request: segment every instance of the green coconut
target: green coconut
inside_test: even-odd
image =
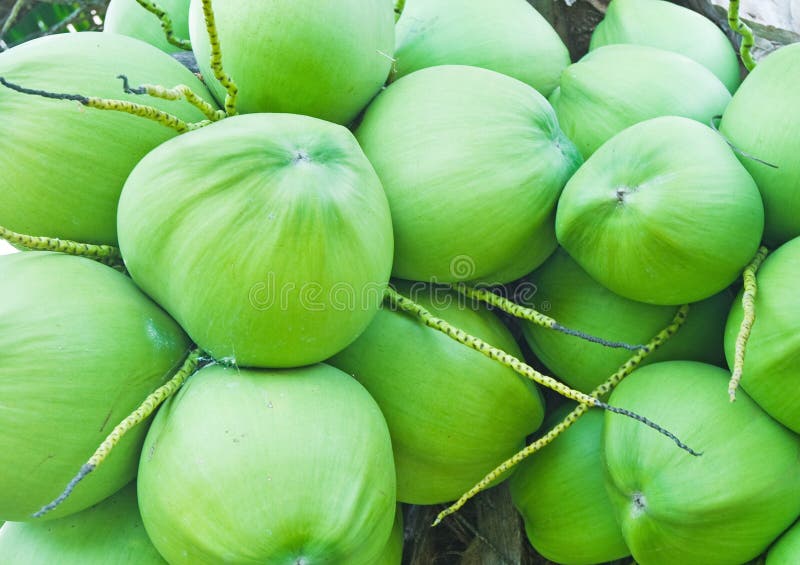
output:
[[[337,2],[320,2],[316,0],[214,0],[213,7],[225,70],[239,87],[238,110],[243,113],[266,112],[282,112],[304,114],[343,124],[350,123],[382,87],[390,71],[394,46],[394,13],[392,0],[341,0]],[[221,103],[225,97],[225,90],[215,78],[210,63],[210,47],[201,0],[190,0],[190,39],[201,71],[213,93]]]
[[[688,8],[662,0],[612,0],[605,15],[592,34],[590,50],[613,44],[634,44],[655,47],[685,55],[704,66],[714,73],[730,92],[734,92],[741,82],[739,63],[736,53],[729,39],[711,20]]]
[[[524,519],[527,536],[534,549],[548,560],[575,565],[607,562],[630,555],[604,486],[604,464],[601,448],[604,415],[601,411],[591,410],[546,447],[521,463],[509,481],[513,503]],[[569,404],[561,407],[548,418],[548,429],[562,420],[575,406]]]
[[[332,366],[318,365],[290,370],[257,371],[212,365],[199,370],[178,394],[162,405],[150,429],[142,454],[138,478],[139,503],[145,527],[156,548],[172,564],[262,563],[283,564],[337,564],[372,565],[385,548],[395,521],[395,473],[390,436],[380,409],[360,384]]]
[[[623,44],[605,46],[592,51],[562,73],[561,85],[550,98],[563,130],[585,157],[589,156],[611,137],[628,127],[651,118],[670,115],[687,117],[707,124],[715,117],[722,114],[731,98],[729,91],[712,72],[702,65],[680,54],[648,46]]]
[[[358,340],[328,362],[354,376],[375,398],[385,417],[392,437],[397,473],[399,501],[416,504],[436,504],[456,499],[506,459],[523,447],[526,437],[540,427],[544,411],[542,400],[533,385],[510,369],[462,345],[404,313],[384,307]],[[458,299],[458,295],[418,283],[399,283],[398,290],[433,313],[459,328],[517,357],[522,356],[511,334],[501,321],[485,309],[474,309]]]
[[[770,549],[766,556],[766,565],[796,565],[800,560],[800,522],[798,522],[783,534]]]
[[[168,42],[165,33],[157,16],[149,12],[140,5],[137,0],[111,0],[105,14],[103,31],[133,37],[146,42],[168,53],[180,52],[182,49]],[[172,22],[175,38],[189,40],[189,8],[190,0],[158,0],[157,4],[168,14]]]
[[[255,114],[229,118],[161,145],[138,164],[125,184],[119,207],[120,246],[127,268],[136,282],[178,320],[197,344],[217,359],[242,366],[284,367],[305,365],[321,361],[348,346],[367,326],[379,309],[390,272],[393,246],[390,211],[380,181],[351,133],[343,127],[305,116],[282,114]]]
[[[559,242],[590,276],[612,291],[626,298],[652,304],[674,305],[703,300],[721,291],[736,280],[758,250],[764,225],[763,206],[755,183],[724,140],[709,127],[686,118],[670,116],[649,120],[631,127],[614,137],[592,156],[569,181],[558,204],[556,231]]]
[[[613,293],[590,277],[563,249],[559,249],[543,266],[527,277],[526,282],[537,290],[528,301],[530,306],[541,309],[567,327],[615,341],[631,344],[644,344],[670,323],[676,311],[676,307],[654,305],[630,300]],[[588,393],[602,383],[630,358],[633,352],[622,349],[606,347],[547,329],[529,322],[523,322],[523,332],[526,340],[538,359],[563,381],[572,387]],[[726,289],[710,298],[692,305],[688,319],[675,336],[644,360],[643,364],[668,360],[694,360],[724,366],[723,338],[725,323],[733,298],[733,293]]]
[[[115,270],[88,259],[53,253],[25,252],[0,257],[0,338],[4,344],[0,363],[0,520],[26,521],[43,506],[56,498],[111,430],[159,386],[169,379],[182,361],[190,344],[177,324],[141,293],[130,279]],[[106,498],[133,479],[146,429],[143,425],[126,435],[102,466],[80,483],[71,497],[48,515],[50,519],[80,511]]]
[[[800,44],[793,44],[781,48],[762,60],[741,86],[723,115],[720,129],[729,141],[746,154],[739,154],[739,158],[758,184],[764,201],[766,217],[765,242],[774,247],[800,235],[800,136],[796,135],[800,127],[800,108],[792,86],[800,82]]]
[[[395,232],[394,276],[412,280],[462,281],[476,279],[499,284],[517,279],[541,264],[557,246],[552,235],[552,213],[563,186],[581,162],[580,154],[560,130],[551,106],[535,89],[515,79],[496,72],[475,67],[448,65],[419,70],[392,84],[371,104],[355,134],[381,179],[390,204]]]
[[[702,455],[696,457],[680,449],[669,439],[636,421],[611,414],[606,416],[603,448],[608,472],[607,487],[627,544],[637,562],[651,564],[742,564],[761,554],[775,538],[800,515],[800,439],[768,416],[741,390],[735,403],[730,403],[726,391],[730,373],[720,368],[695,362],[671,361],[642,367],[621,383],[611,396],[611,404],[623,406],[658,422]]]
[[[795,432],[800,433],[800,340],[800,297],[797,291],[797,282],[800,277],[800,236],[783,245],[768,257],[757,273],[758,292],[755,303],[756,320],[746,347],[741,386],[768,414]],[[740,293],[731,310],[725,333],[725,351],[729,366],[733,368],[736,342],[743,316]]]
[[[6,523],[0,530],[0,554],[4,563],[14,565],[166,565],[166,561],[162,558],[150,541],[144,528],[138,508],[135,482],[130,484],[95,506],[73,515],[49,522],[17,523]]]
[[[547,97],[558,85],[561,73],[570,63],[569,52],[559,36],[546,20],[526,0],[495,0],[489,3],[470,0],[407,0],[396,26],[395,75],[400,77],[424,68],[448,64],[476,66],[496,71],[523,81]]]
[[[87,108],[75,102],[52,100],[16,92],[0,86],[0,167],[4,179],[0,186],[0,225],[21,233],[57,237],[90,243],[117,244],[116,215],[119,195],[126,178],[138,161],[153,148],[177,134],[174,130],[149,120],[119,112]],[[143,83],[162,84],[169,87],[184,83],[211,102],[210,94],[195,76],[170,56],[140,41],[120,35],[92,32],[48,36],[25,43],[0,54],[0,75],[10,82],[28,88],[125,100],[150,105],[190,121],[201,121],[204,117],[196,108],[185,104],[124,93],[118,75],[125,74],[134,86]]]

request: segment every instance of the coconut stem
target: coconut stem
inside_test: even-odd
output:
[[[26,88],[7,81],[4,77],[0,77],[0,84],[10,89],[23,94],[34,95],[56,100],[66,100],[75,101],[85,106],[101,110],[119,111],[154,121],[181,133],[197,129],[209,124],[209,120],[193,123],[188,123],[173,115],[150,106],[138,104],[122,100],[87,97],[83,95],[56,93],[40,90]]]
[[[108,245],[101,245],[82,243],[70,240],[21,234],[0,226],[0,238],[12,244],[19,245],[32,250],[51,251],[89,258],[110,266],[122,264],[119,248]]]
[[[459,510],[472,498],[487,488],[503,474],[512,469],[528,457],[545,447],[570,427],[588,411],[590,406],[586,404],[578,404],[563,420],[541,437],[499,465],[466,493],[455,503],[437,516],[433,526],[437,526],[443,519]],[[653,337],[644,348],[636,353],[627,361],[607,380],[592,391],[591,396],[597,398],[603,397],[616,387],[619,382],[635,370],[643,360],[677,333],[686,320],[689,312],[689,305],[684,305],[678,309],[670,324]],[[699,454],[687,448],[694,456]]]
[[[735,343],[734,364],[731,378],[729,382],[728,391],[731,403],[736,400],[736,393],[742,378],[747,344],[756,318],[755,301],[757,293],[757,286],[756,273],[770,251],[762,245],[752,261],[745,269],[743,273],[743,294],[742,299],[743,317]]]
[[[395,5],[394,9],[395,15],[395,21],[399,20],[401,16],[405,6],[406,0],[395,0]]]
[[[164,87],[159,85],[143,84],[135,88],[130,87],[128,79],[126,75],[118,75],[117,78],[123,80],[123,89],[125,93],[137,95],[146,95],[157,98],[173,101],[177,101],[184,100],[192,105],[204,114],[209,121],[213,122],[218,121],[226,117],[225,112],[217,109],[211,104],[205,101],[189,87],[185,85],[179,85],[170,89]]]
[[[755,43],[754,35],[750,27],[745,24],[739,17],[739,8],[740,0],[730,0],[728,12],[728,22],[731,29],[736,33],[742,37],[740,48],[740,53],[742,62],[748,71],[752,71],[756,65],[756,61],[753,59],[751,51]]]
[[[211,0],[202,0],[202,5],[211,51],[210,66],[216,78],[226,91],[226,96],[224,107],[227,116],[233,116],[237,114],[236,106],[236,102],[238,94],[238,88],[231,77],[225,73],[223,68],[221,47]]]
[[[630,344],[622,342],[611,341],[563,326],[554,319],[541,313],[534,309],[522,306],[514,302],[496,294],[487,289],[471,287],[463,283],[449,285],[455,290],[466,297],[481,301],[519,319],[530,321],[536,325],[608,347],[625,349],[631,351],[639,351],[647,346],[640,344]]]
[[[588,407],[596,407],[631,418],[650,427],[673,440],[680,448],[694,455],[699,455],[667,430],[646,418],[631,411],[609,405],[598,398],[573,389],[551,377],[540,373],[519,359],[452,325],[440,318],[434,316],[422,306],[401,295],[389,286],[384,297],[392,305],[415,316],[427,326],[441,332],[458,342],[513,370],[522,376],[540,385],[550,389],[568,398]],[[650,350],[646,347],[636,355],[647,355]]]
[[[114,448],[128,432],[149,418],[161,404],[176,393],[196,370],[200,362],[202,353],[198,348],[191,350],[182,365],[171,379],[148,396],[140,406],[115,427],[83,466],[75,477],[71,479],[64,491],[55,499],[35,513],[33,517],[38,518],[43,516],[55,509],[67,499],[82,480],[100,466],[110,454]]]
[[[159,20],[168,42],[172,45],[185,50],[192,50],[190,40],[181,38],[175,36],[174,32],[172,19],[166,11],[158,4],[150,0],[136,0],[139,5],[149,12],[155,15]]]
[[[479,338],[471,335],[441,319],[436,317],[423,307],[398,293],[390,287],[386,292],[386,299],[391,304],[406,312],[415,316],[427,326],[443,333],[452,339],[510,368],[528,379],[582,404],[596,405],[599,401],[586,394],[571,388],[553,378],[539,372],[510,354],[492,346]]]

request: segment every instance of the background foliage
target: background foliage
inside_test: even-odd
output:
[[[67,31],[82,31],[100,28],[108,0],[84,0],[78,1],[56,0],[0,0],[0,15],[2,22],[0,29],[0,50],[5,50],[15,45],[43,35]]]

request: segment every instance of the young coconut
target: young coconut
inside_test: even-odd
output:
[[[711,20],[692,10],[664,0],[612,0],[605,15],[592,34],[590,50],[613,44],[629,44],[646,45],[682,54],[696,61],[714,73],[730,92],[735,92],[741,81],[738,58],[730,40]]]
[[[18,523],[7,522],[0,529],[0,553],[5,564],[20,565],[167,565],[150,541],[144,528],[138,507],[135,482],[131,482],[115,494],[94,506],[76,514],[48,522]]]
[[[355,377],[377,401],[388,423],[397,469],[398,501],[415,504],[435,504],[454,500],[497,465],[523,447],[526,438],[540,426],[544,413],[543,402],[536,388],[512,370],[458,343],[395,309],[383,308],[356,342],[327,362]],[[469,306],[453,292],[418,283],[398,283],[397,288],[433,314],[507,352],[520,357],[521,353],[507,328],[489,311]]]
[[[586,159],[609,139],[627,127],[652,118],[671,115],[687,117],[707,124],[716,116],[721,115],[731,98],[729,91],[712,72],[699,63],[677,53],[643,45],[610,45],[593,50],[562,73],[560,89],[555,90],[550,99],[558,117],[558,121],[567,136],[573,141]]]
[[[670,361],[647,366],[637,370],[614,390],[610,402],[630,406],[657,417],[704,453],[701,457],[689,457],[651,431],[618,418],[606,418],[603,449],[608,473],[607,487],[627,544],[637,562],[650,564],[701,563],[705,565],[744,563],[762,553],[774,539],[800,515],[800,439],[768,416],[745,394],[740,392],[735,404],[730,403],[725,393],[729,375],[724,369],[694,362]]]
[[[282,112],[303,114],[342,124],[349,124],[382,87],[390,71],[394,46],[394,13],[392,0],[347,0],[321,3],[315,0],[214,0],[213,9],[219,39],[224,46],[224,67],[240,88],[239,109],[241,113]],[[203,0],[192,0],[190,8],[190,39],[201,70],[215,96],[222,103],[226,90],[215,77],[210,62],[211,49],[203,11]]]
[[[395,475],[389,431],[377,405],[361,385],[334,367],[319,365],[290,370],[239,370],[211,364],[196,373],[179,394],[167,401],[156,415],[142,452],[138,478],[139,502],[145,527],[155,546],[171,564],[219,563],[354,564],[373,565],[385,548],[396,517]]]
[[[672,318],[675,308],[671,306],[660,306],[633,301],[615,294],[590,277],[563,249],[559,249],[537,270],[525,279],[537,289],[529,301],[535,306],[547,305],[547,313],[569,328],[632,344],[644,343]],[[549,330],[529,322],[524,322],[522,326],[525,339],[538,359],[568,385],[585,392],[591,391],[628,359],[631,353],[619,348],[614,349]],[[643,363],[671,360],[693,360],[724,366],[723,337],[726,321],[734,295],[726,289],[712,297],[693,305],[687,322],[678,334],[656,352],[646,358]]]
[[[60,101],[0,88],[0,168],[4,173],[4,181],[0,186],[0,225],[18,232],[56,237],[85,242],[117,245],[116,214],[119,195],[125,180],[137,162],[152,149],[175,135],[175,131],[155,122],[121,112],[87,109],[74,102]],[[0,76],[7,82],[30,89],[52,92],[82,93],[89,97],[102,97],[134,103],[142,102],[142,96],[125,92],[117,75],[124,74],[135,84],[146,82],[187,85],[208,103],[214,101],[201,82],[189,71],[167,54],[143,42],[120,35],[91,32],[42,37],[0,53]],[[190,122],[203,120],[205,115],[192,105],[150,98],[148,104]]]
[[[383,183],[392,213],[396,242],[393,275],[403,279],[440,282],[476,280],[498,283],[514,281],[542,263],[555,249],[552,214],[561,189],[581,162],[580,154],[560,130],[551,106],[535,89],[515,79],[496,72],[475,67],[447,65],[419,70],[392,84],[371,104],[355,134]]]
[[[800,391],[798,385],[800,378],[800,298],[797,291],[797,282],[800,275],[800,236],[780,247],[766,259],[757,274],[758,292],[755,298],[755,319],[746,347],[740,387],[771,416],[796,433],[800,433]],[[730,312],[725,333],[725,352],[730,368],[734,368],[736,356],[736,344],[744,314],[740,293]]]
[[[128,177],[119,205],[120,248],[133,280],[178,320],[197,344],[215,358],[242,366],[285,367],[306,365],[326,359],[348,345],[367,327],[381,304],[391,269],[393,245],[389,208],[378,177],[350,132],[340,126],[305,116],[282,114],[254,114],[229,118],[167,142],[146,156]]]
[[[569,181],[559,201],[556,222],[557,237],[563,247],[590,276],[612,291],[626,298],[651,304],[672,305],[703,300],[721,291],[735,281],[759,248],[764,223],[763,206],[755,183],[724,140],[709,127],[686,118],[669,116],[646,121],[626,129],[600,148]]]
[[[130,36],[146,42],[169,54],[192,48],[188,42],[189,34],[189,8],[190,0],[157,0],[156,5],[150,0],[110,0],[104,19],[103,31]],[[167,35],[158,16],[149,10],[156,6],[168,16],[171,26]],[[147,10],[141,3],[149,5]]]
[[[604,563],[630,555],[604,486],[604,464],[601,447],[604,416],[600,411],[590,411],[559,437],[533,457],[521,463],[509,482],[513,501],[523,518],[528,539],[537,552],[549,560],[559,563],[582,564]],[[570,403],[559,408],[548,419],[550,427],[563,419],[574,405]]]
[[[766,561],[765,565],[794,565],[800,562],[800,522],[797,522],[779,538],[769,550],[766,556]]]
[[[89,259],[53,253],[27,252],[0,257],[0,332],[5,350],[0,362],[0,496],[0,520],[25,521],[58,494],[114,425],[128,414],[147,395],[172,376],[186,354],[190,343],[176,323],[142,294],[127,276]],[[142,426],[125,437],[103,467],[84,481],[71,498],[48,516],[53,518],[74,513],[99,502],[133,479],[146,427]]]
[[[800,235],[800,161],[797,157],[800,152],[800,109],[793,91],[788,85],[796,85],[800,80],[800,43],[783,47],[767,56],[745,80],[726,109],[720,125],[720,132],[740,151],[740,160],[755,180],[763,196],[766,218],[764,241],[774,247]]]
[[[546,97],[558,86],[561,73],[570,63],[569,52],[557,33],[532,5],[524,0],[494,0],[490,2],[476,2],[472,0],[407,0],[396,26],[395,66],[392,75],[398,78],[424,68],[450,64],[475,66],[497,71],[527,83]]]

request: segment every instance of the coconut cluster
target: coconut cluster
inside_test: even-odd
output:
[[[0,491],[0,561],[12,563],[151,563],[400,564],[403,551],[403,504],[430,505],[458,502],[506,480],[533,549],[557,563],[600,563],[632,555],[638,563],[744,563],[762,554],[800,515],[800,300],[796,272],[800,266],[800,45],[786,46],[765,59],[742,82],[735,50],[719,29],[696,13],[662,0],[613,0],[586,56],[573,63],[557,32],[524,0],[346,0],[334,3],[309,0],[111,0],[104,31],[48,36],[0,53],[0,234],[23,250],[0,260]],[[800,537],[791,529],[769,554],[772,563],[800,563]],[[177,62],[191,48],[199,73]]]

